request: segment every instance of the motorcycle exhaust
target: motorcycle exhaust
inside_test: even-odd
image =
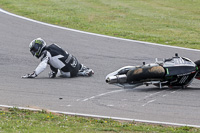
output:
[[[124,74],[122,75],[111,76],[106,79],[106,83],[112,84],[115,83],[125,83],[127,80],[127,76]]]

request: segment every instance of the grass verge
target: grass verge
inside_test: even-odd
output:
[[[2,0],[0,2],[0,7],[11,12],[30,18],[49,23],[80,30],[113,36],[130,39],[151,42],[169,45],[173,45],[198,49],[200,49],[200,42],[199,38],[200,34],[200,24],[199,22],[200,18],[199,11],[200,1],[198,0],[128,0],[75,0],[77,1],[69,0]]]
[[[118,132],[116,133],[123,132],[127,132],[125,133],[134,132],[173,132],[177,133],[196,132],[200,132],[200,128],[184,127],[173,127],[171,126],[153,125],[141,123],[129,122],[123,122],[115,121],[111,119],[98,119],[81,117],[62,115],[60,114],[48,113],[45,111],[39,111],[21,110],[17,108],[0,108],[0,132],[55,132],[71,132],[76,133],[80,132],[85,133],[94,133],[92,132],[99,133],[104,132],[111,133]]]

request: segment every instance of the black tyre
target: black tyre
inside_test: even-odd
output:
[[[197,66],[199,70],[197,71],[200,71],[200,60],[198,60],[194,62]],[[198,72],[195,78],[200,80],[200,72]]]
[[[200,66],[200,60],[198,60],[194,62],[199,68]]]

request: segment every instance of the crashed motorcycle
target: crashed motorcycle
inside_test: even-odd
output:
[[[187,58],[183,57],[179,57],[177,53],[176,53],[174,57],[167,59],[163,59],[161,62],[156,59],[155,63],[146,64],[143,61],[143,65],[137,66],[126,66],[119,69],[118,70],[111,73],[106,76],[106,83],[116,85],[125,88],[134,88],[142,85],[146,85],[147,86],[151,84],[156,86],[160,88],[162,88],[165,86],[167,86],[171,88],[176,87],[186,88],[189,84],[190,85],[194,78],[200,79],[200,73],[199,75],[200,65],[200,60],[194,62],[191,60]]]

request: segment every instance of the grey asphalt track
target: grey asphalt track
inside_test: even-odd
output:
[[[176,52],[181,56],[187,57],[195,61],[200,59],[200,52],[175,48],[151,45],[116,39],[85,34],[56,28],[32,22],[11,16],[0,12],[0,71],[0,104],[5,105],[55,110],[69,112],[108,116],[147,120],[167,122],[187,124],[200,125],[200,81],[194,80],[190,87],[186,89],[172,89],[166,88],[160,89],[153,86],[142,86],[135,89],[131,89],[125,90],[118,87],[106,84],[104,80],[107,74],[121,67],[129,65],[139,65],[143,62],[149,63],[154,62],[156,57],[163,58],[171,58]],[[80,62],[95,70],[95,75],[89,78],[81,77],[66,79],[62,78],[50,79],[48,77],[49,67],[40,75],[35,79],[21,79],[21,76],[27,73],[31,73],[35,69],[39,62],[39,60],[33,57],[29,51],[28,44],[37,37],[42,37],[49,44],[56,43],[69,52],[77,57]]]

